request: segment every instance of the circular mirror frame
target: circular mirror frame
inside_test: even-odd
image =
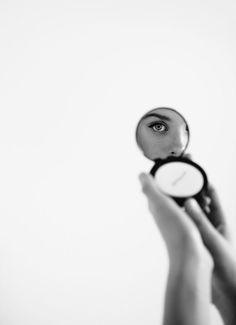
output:
[[[202,167],[199,166],[199,165],[187,158],[175,157],[170,157],[168,158],[163,160],[159,159],[156,160],[155,163],[150,172],[150,174],[154,177],[158,169],[162,166],[168,163],[175,162],[183,162],[189,164],[199,170],[203,177],[203,185],[202,187],[195,195],[183,197],[177,197],[169,195],[170,196],[180,205],[183,206],[184,203],[186,199],[190,198],[194,198],[197,200],[203,191],[207,189],[208,183],[207,175],[206,174]]]
[[[158,107],[150,110],[146,113],[140,118],[138,123],[136,127],[135,134],[135,136],[136,142],[140,150],[144,153],[144,151],[140,146],[138,140],[138,129],[142,121],[146,116],[147,115],[153,112],[154,112],[159,109],[164,109],[169,110],[176,113],[177,114],[182,118],[186,125],[186,127],[188,134],[188,140],[186,144],[185,148],[182,153],[179,157],[182,157],[184,154],[189,144],[190,140],[190,131],[189,126],[186,120],[181,113],[180,113],[175,109],[168,107],[164,107],[164,106],[162,107]],[[153,159],[152,159],[148,157],[144,154],[145,157],[150,160],[155,162],[159,158]]]

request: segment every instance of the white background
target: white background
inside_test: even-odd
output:
[[[150,171],[151,163],[141,155],[136,146],[134,132],[137,121],[147,110],[163,105],[177,108],[188,120],[192,135],[189,149],[195,160],[205,168],[211,181],[219,191],[232,231],[236,235],[235,167],[236,151],[235,141],[236,77],[236,1],[156,1],[118,1],[74,0],[14,1],[0,0],[0,239],[0,321],[2,325],[121,325],[155,325],[161,323],[164,290],[168,263],[164,244],[148,210],[137,177],[141,171]]]

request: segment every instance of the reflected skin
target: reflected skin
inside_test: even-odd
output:
[[[177,157],[181,156],[184,152],[188,144],[189,138],[189,134],[188,127],[184,119],[175,111],[169,108],[158,108],[148,112],[142,117],[139,122],[136,131],[136,138],[138,145],[148,159],[154,160],[159,159],[165,159],[170,156]]]

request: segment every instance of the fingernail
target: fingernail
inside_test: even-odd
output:
[[[205,199],[207,204],[210,205],[211,201],[211,198],[207,196],[206,197]]]
[[[192,160],[192,155],[188,153],[186,153],[186,155],[185,153],[183,157],[187,159]]]
[[[202,212],[200,207],[196,201],[197,200],[190,198],[192,199],[188,199],[185,204],[186,210],[186,211],[191,218],[196,222],[199,223],[202,219]]]
[[[209,206],[206,206],[204,209],[205,212],[209,214],[211,211]]]
[[[139,176],[139,179],[142,185],[144,185],[147,179],[147,175],[145,173],[141,173]]]
[[[221,224],[216,227],[216,228],[219,233],[224,234],[225,232],[225,228],[226,228],[224,224]]]
[[[185,207],[188,209],[200,211],[200,208],[198,204],[195,199],[191,198],[189,199],[187,199],[185,203]]]

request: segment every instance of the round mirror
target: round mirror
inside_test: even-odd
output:
[[[188,125],[186,121],[182,115],[175,110],[171,108],[164,107],[160,107],[147,112],[139,121],[136,130],[136,140],[139,147],[142,151],[145,157],[149,159],[154,161],[158,159],[165,159],[169,157],[178,157],[182,156],[186,149],[188,145],[190,136],[189,131]]]

